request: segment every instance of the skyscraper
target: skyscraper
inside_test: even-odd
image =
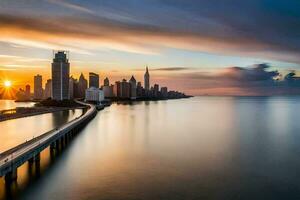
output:
[[[89,87],[92,87],[99,88],[99,75],[95,73],[91,72],[89,74]]]
[[[146,71],[144,77],[144,86],[145,90],[149,90],[150,86],[150,77],[148,69],[148,67],[146,67]]]
[[[52,94],[52,80],[50,79],[48,79],[45,85],[45,89],[44,96],[45,99],[50,98],[51,98]]]
[[[80,98],[84,98],[85,96],[85,92],[87,88],[87,81],[82,73],[81,73],[78,84],[78,97]]]
[[[27,99],[30,99],[31,94],[30,91],[30,85],[26,85],[25,88],[25,92]]]
[[[129,81],[130,85],[130,98],[132,99],[136,99],[137,95],[137,89],[136,80],[133,75]]]
[[[109,86],[109,79],[106,77],[104,80],[104,86]]]
[[[39,75],[34,76],[34,99],[38,99],[39,100],[43,98],[43,94],[42,81],[42,76],[38,74]]]
[[[67,52],[63,51],[56,51],[54,56],[52,66],[52,98],[56,100],[60,100],[69,99],[69,80],[70,64],[69,64]]]

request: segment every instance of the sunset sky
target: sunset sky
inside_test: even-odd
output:
[[[285,94],[300,94],[300,81],[297,77],[300,63],[300,0],[152,0],[38,0],[0,0],[0,81],[11,80],[15,87],[21,87],[28,83],[32,84],[34,75],[38,73],[43,75],[44,83],[50,76],[50,69],[53,49],[70,50],[71,73],[77,78],[81,72],[86,73],[92,71],[100,74],[101,83],[107,75],[112,82],[124,78],[128,79],[132,74],[136,76],[138,80],[142,80],[145,66],[149,65],[151,77],[151,85],[155,82],[193,95],[209,94],[214,95],[262,95]]]

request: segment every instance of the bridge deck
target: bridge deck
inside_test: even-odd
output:
[[[28,141],[13,148],[0,154],[0,177],[4,176],[9,172],[15,169],[21,165],[25,162],[37,155],[51,144],[65,135],[74,129],[87,122],[96,115],[97,111],[95,105],[87,104],[80,102],[81,104],[86,105],[90,107],[84,114],[59,127],[40,136]]]

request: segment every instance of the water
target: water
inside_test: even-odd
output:
[[[72,142],[66,149],[56,155],[49,154],[49,150],[45,150],[42,155],[41,164],[35,171],[27,165],[22,166],[18,171],[19,175],[18,182],[8,188],[2,187],[2,192],[7,198],[11,195],[30,200],[39,199],[95,199],[122,200],[143,199],[147,200],[162,199],[294,199],[300,199],[300,180],[298,176],[300,165],[300,97],[258,97],[254,98],[222,97],[199,97],[188,99],[152,102],[142,102],[131,105],[119,105],[115,104],[99,113]]]
[[[13,100],[0,100],[0,110],[15,109],[13,108],[20,107],[31,107],[36,103],[32,102],[16,102]]]

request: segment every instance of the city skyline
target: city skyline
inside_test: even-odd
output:
[[[47,0],[29,2],[21,1],[17,3],[4,1],[0,2],[0,19],[2,23],[0,41],[0,73],[1,81],[11,80],[15,86],[25,86],[27,80],[38,72],[44,77],[44,82],[51,77],[47,75],[52,49],[65,49],[72,52],[71,56],[73,67],[71,73],[77,77],[83,72],[87,78],[87,73],[91,71],[99,74],[103,77],[109,76],[114,81],[126,77],[128,80],[133,73],[140,80],[144,74],[140,71],[147,65],[151,67],[154,81],[162,85],[168,85],[172,89],[177,89],[192,95],[252,95],[299,94],[293,87],[287,86],[277,88],[278,83],[270,84],[275,78],[283,80],[285,75],[299,76],[299,65],[300,61],[298,37],[299,29],[293,21],[297,22],[299,15],[297,11],[298,2],[294,1],[283,2],[277,1],[265,3],[257,0],[237,2],[231,4],[224,2],[218,2],[218,8],[215,7],[216,1],[203,1],[199,2],[187,1],[158,1],[150,3],[144,0],[140,1],[129,1],[127,7],[120,9],[120,1],[103,2],[97,1]],[[256,65],[268,65],[257,73]],[[269,71],[276,72],[281,76],[267,76]],[[65,26],[54,23],[58,20],[64,22]],[[266,78],[262,81],[260,73],[264,73]],[[254,20],[249,20],[248,16],[252,16]],[[244,79],[235,78],[247,76]],[[33,86],[33,79],[29,84]],[[18,13],[13,16],[9,13]],[[285,82],[278,85],[287,85]],[[167,10],[167,15],[163,14]]]

